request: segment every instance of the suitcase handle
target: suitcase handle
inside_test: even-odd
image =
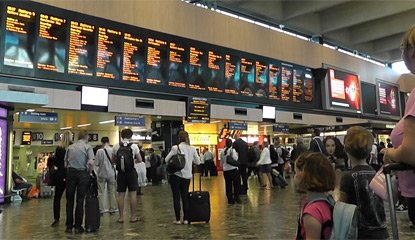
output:
[[[415,167],[412,166],[407,164],[399,163],[391,163],[383,166],[383,173],[386,174],[391,174],[392,171],[400,171],[411,170],[415,170]]]
[[[195,192],[195,188],[194,184],[195,180],[194,175],[194,171],[192,171],[192,191]],[[199,173],[199,191],[202,191],[201,186],[202,175]],[[199,165],[194,165],[197,166]]]

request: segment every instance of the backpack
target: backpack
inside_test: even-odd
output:
[[[278,163],[278,154],[276,149],[274,148],[271,149],[270,147],[270,157],[273,164],[276,163]]]
[[[119,148],[116,154],[116,168],[118,172],[122,172],[126,173],[130,172],[135,169],[134,168],[134,161],[133,152],[131,148],[132,143],[125,144],[120,142]]]
[[[323,239],[323,232],[326,227],[332,227],[330,239],[357,239],[358,235],[358,215],[357,206],[353,204],[350,204],[338,201],[337,203],[331,195],[325,196],[318,197],[312,200],[306,205],[302,209],[298,220],[297,239],[305,239],[301,234],[301,225],[300,225],[304,209],[309,205],[315,202],[320,201],[326,201],[332,208],[332,220],[327,222],[323,223],[322,228],[321,239]]]
[[[289,154],[288,150],[286,150],[286,149],[282,147],[280,148],[282,153],[281,156],[281,157],[284,161],[284,163],[287,159]]]

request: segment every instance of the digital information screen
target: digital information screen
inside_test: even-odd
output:
[[[7,6],[6,21],[5,41],[4,58],[4,65],[33,69],[34,68],[34,64],[35,34],[35,30],[36,14],[35,12],[11,6]]]
[[[171,86],[175,87],[186,88],[186,79],[187,67],[186,69],[187,64],[186,47],[183,45],[176,43],[170,42],[169,55],[170,64],[169,66],[169,70],[168,85]]]
[[[241,95],[246,96],[252,96],[254,95],[255,81],[255,69],[253,61],[245,58],[241,58],[240,83],[240,91]]]
[[[159,85],[163,85],[166,83],[168,68],[169,61],[168,54],[168,48],[167,41],[153,38],[148,38],[147,59],[147,77],[146,81],[148,84]]]
[[[208,82],[208,90],[211,92],[215,92],[222,93],[223,91],[223,87],[224,69],[224,59],[223,55],[213,51],[208,51],[208,74],[207,78]]]
[[[127,81],[140,82],[144,81],[145,65],[145,57],[146,51],[143,38],[129,33],[124,33],[123,50],[123,80]]]
[[[283,63],[281,69],[281,100],[285,102],[291,101],[290,100],[292,86],[293,72],[293,66],[288,64]]]
[[[360,113],[361,110],[360,86],[359,80],[357,75],[350,73],[331,68],[329,68],[328,71],[329,95],[330,106],[335,107],[339,107],[345,109],[352,110]]]
[[[189,98],[188,99],[188,105],[187,120],[188,122],[201,123],[209,123],[210,119],[210,104],[207,98],[191,97]]]
[[[226,56],[225,54],[225,93],[232,94],[238,94],[239,85],[240,81],[240,62],[238,61],[238,57],[231,55],[227,54]]]
[[[304,101],[307,102],[312,102],[313,100],[313,78],[312,74],[311,69],[306,69],[304,81]]]
[[[95,27],[89,24],[73,21],[71,21],[70,26],[69,57],[68,66],[68,73],[81,75],[86,76],[93,76],[94,71],[95,49]]]
[[[207,56],[205,51],[195,47],[190,47],[189,69],[189,88],[191,89],[202,90],[206,90],[206,74]]]
[[[385,115],[400,116],[400,107],[399,94],[399,90],[398,86],[386,83],[386,82],[381,81],[377,81],[378,100],[380,112],[380,114]]]
[[[31,145],[32,139],[32,135],[30,131],[23,131],[22,134],[22,138],[21,145]]]
[[[304,72],[304,70],[302,69],[294,68],[293,73],[292,97],[292,101],[295,103],[300,103],[302,99],[303,93]]]
[[[39,23],[39,32],[37,44],[37,68],[41,70],[53,71],[54,72],[64,73],[65,69],[65,63],[67,55],[66,49],[67,41],[67,20],[63,18],[58,17],[41,13]]]
[[[268,87],[269,94],[269,98],[273,100],[280,100],[280,86],[279,82],[281,70],[280,66],[275,64],[269,64],[269,88]]]
[[[121,67],[122,35],[121,31],[111,29],[102,27],[98,27],[98,40],[96,70],[96,76],[102,78],[119,80],[121,77]]]
[[[255,66],[255,96],[260,97],[266,97],[267,80],[268,74],[268,67],[266,63],[258,61],[256,61]]]

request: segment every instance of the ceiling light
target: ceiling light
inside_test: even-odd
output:
[[[35,112],[35,109],[27,109],[26,112]]]
[[[86,123],[88,124],[82,124],[76,126],[78,127],[84,127],[89,126],[92,124],[90,123]]]
[[[100,124],[104,124],[113,123],[116,121],[114,120],[108,120],[106,121],[102,121],[98,123]]]
[[[69,127],[63,127],[59,129],[62,130],[72,129],[72,126],[67,126]]]

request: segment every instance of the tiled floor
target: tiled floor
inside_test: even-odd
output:
[[[292,183],[285,189],[261,190],[256,178],[250,178],[250,189],[247,196],[242,197],[243,204],[227,206],[223,176],[204,178],[203,189],[209,191],[211,195],[211,220],[209,224],[173,225],[174,216],[171,193],[168,183],[158,186],[151,186],[144,188],[144,195],[139,198],[138,213],[140,221],[132,224],[127,221],[123,224],[116,223],[117,215],[106,214],[102,217],[101,228],[95,233],[84,234],[80,235],[64,233],[65,228],[64,224],[65,218],[64,208],[66,200],[62,199],[62,217],[60,226],[53,228],[49,226],[52,221],[52,199],[34,199],[15,205],[2,205],[3,212],[0,216],[0,239],[131,239],[294,239],[297,225],[296,221],[302,194],[295,193]],[[398,213],[401,239],[415,239],[415,233],[407,226],[408,218],[406,213]]]

